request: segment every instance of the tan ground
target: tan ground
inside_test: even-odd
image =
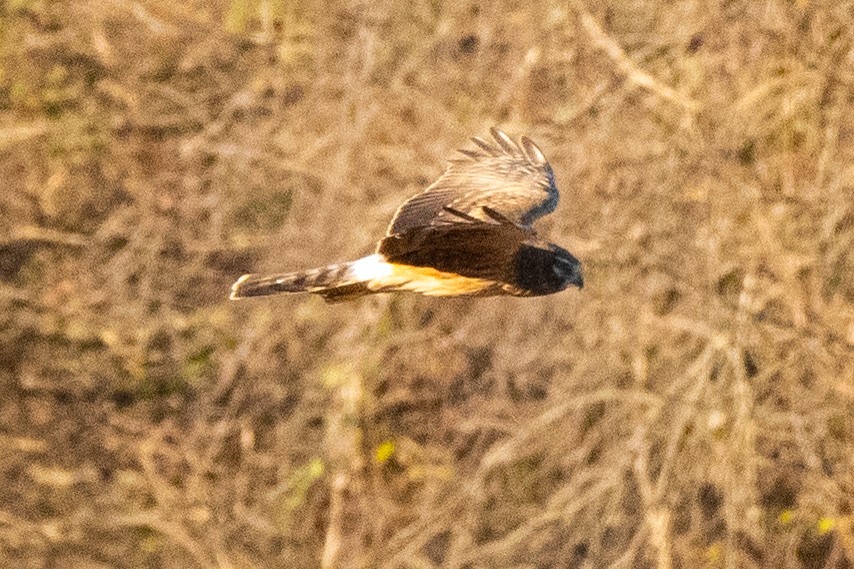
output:
[[[447,0],[390,3],[264,0],[12,0],[0,5],[0,468],[0,566],[14,568],[601,568],[854,568],[854,2],[801,0],[638,2],[482,2]],[[225,301],[230,283],[244,271],[300,269],[368,254],[400,201],[423,188],[470,135],[486,134],[492,124],[533,138],[552,161],[564,199],[539,230],[583,259],[587,287],[540,299],[440,299],[380,296],[334,307],[306,295],[237,303]]]

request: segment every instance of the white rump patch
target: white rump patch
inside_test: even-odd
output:
[[[355,261],[350,264],[350,273],[359,281],[368,281],[376,279],[382,279],[390,277],[393,271],[393,266],[387,262],[381,254],[374,254]]]

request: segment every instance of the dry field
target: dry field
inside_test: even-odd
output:
[[[0,7],[0,398],[0,566],[20,569],[501,568],[854,568],[854,2],[848,0],[479,2],[444,0],[387,3],[307,0],[6,0]],[[398,204],[441,173],[446,158],[494,125],[533,138],[551,161],[564,199],[538,229],[583,260],[587,287],[544,298],[457,300],[382,295],[338,306],[307,295],[228,303],[227,288],[241,272],[305,268],[368,253]]]

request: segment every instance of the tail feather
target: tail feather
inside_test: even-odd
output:
[[[322,295],[327,301],[334,302],[348,300],[371,293],[368,284],[373,276],[370,271],[365,271],[366,267],[379,264],[382,260],[371,256],[356,261],[332,265],[305,271],[267,275],[250,274],[244,275],[234,283],[231,289],[230,300],[271,295],[282,293],[307,292]]]

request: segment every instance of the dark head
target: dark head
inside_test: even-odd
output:
[[[563,289],[573,284],[582,290],[584,284],[582,270],[580,261],[567,251],[554,245],[554,256],[552,268],[557,279],[563,284]]]
[[[569,252],[555,245],[540,241],[522,245],[516,255],[516,267],[515,284],[527,295],[540,295],[551,294],[563,290],[572,284],[582,289],[583,283],[581,263]]]

